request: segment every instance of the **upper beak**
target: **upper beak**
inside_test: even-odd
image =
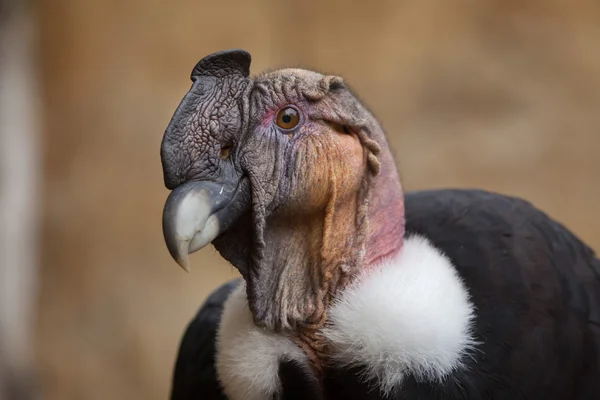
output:
[[[186,271],[190,272],[188,255],[204,247],[213,241],[221,232],[221,222],[216,213],[230,203],[236,193],[236,189],[228,189],[223,185],[211,182],[201,181],[189,181],[174,189],[169,196],[163,209],[163,233],[168,250],[175,261]]]

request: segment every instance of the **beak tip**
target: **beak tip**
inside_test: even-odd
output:
[[[176,259],[177,264],[187,273],[191,273],[190,272],[189,260],[187,256],[183,257],[181,257]]]
[[[221,195],[224,186],[204,181],[190,181],[174,189],[170,194],[163,209],[162,224],[164,238],[168,251],[175,262],[186,272],[190,273],[189,259],[188,255],[208,245],[220,232],[219,220],[215,212],[220,210],[223,206],[219,201],[225,201]]]

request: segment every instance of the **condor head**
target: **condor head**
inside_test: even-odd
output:
[[[208,55],[196,65],[192,73],[192,86],[177,109],[164,135],[161,152],[165,186],[172,191],[165,204],[163,215],[163,232],[170,254],[179,265],[189,271],[188,255],[212,243],[222,256],[236,267],[245,279],[249,304],[256,324],[277,331],[322,323],[328,301],[339,286],[361,266],[367,265],[401,248],[404,224],[390,224],[385,221],[402,221],[402,194],[396,169],[379,124],[350,91],[341,78],[300,69],[284,69],[249,78],[250,55],[242,50],[231,50]]]

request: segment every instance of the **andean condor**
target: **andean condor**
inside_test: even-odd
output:
[[[172,384],[171,400],[210,399],[516,399],[563,400],[600,399],[600,263],[593,251],[567,229],[522,199],[476,190],[439,190],[403,193],[396,167],[381,126],[339,77],[298,69],[283,69],[249,78],[250,54],[241,50],[229,50],[205,56],[192,70],[193,85],[179,105],[163,137],[161,152],[165,186],[172,191],[164,206],[163,229],[167,247],[178,264],[188,270],[188,255],[211,243],[243,275],[240,280],[227,283],[209,297],[187,329],[180,348]]]

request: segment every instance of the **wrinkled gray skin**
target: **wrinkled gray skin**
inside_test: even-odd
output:
[[[349,258],[358,263],[364,255],[364,234],[348,226],[348,237],[339,245],[340,255],[324,248],[327,241],[339,240],[334,232],[324,235],[323,220],[331,206],[332,185],[338,185],[334,195],[356,197],[365,178],[369,155],[356,137],[350,138],[349,130],[362,132],[384,143],[383,134],[375,121],[338,78],[302,70],[281,70],[265,74],[253,80],[249,78],[250,55],[243,50],[230,50],[207,56],[198,63],[192,73],[193,84],[176,111],[164,135],[161,151],[165,185],[172,190],[163,212],[163,227],[166,243],[174,259],[188,270],[188,254],[212,242],[221,255],[238,269],[246,281],[249,304],[256,324],[278,331],[317,322],[324,300],[324,259],[332,259],[334,264]],[[301,110],[301,121],[295,129],[286,132],[275,124],[276,112],[291,103]],[[353,210],[342,220],[360,221]],[[232,149],[228,156],[221,150],[228,147]],[[314,214],[315,226],[308,224]],[[336,182],[329,182],[335,174]]]
[[[242,138],[241,133],[247,130],[249,99],[252,83],[249,76],[250,55],[244,52],[224,52],[207,56],[196,65],[191,74],[193,84],[176,111],[164,135],[161,150],[161,156],[165,185],[168,189],[176,189],[171,195],[166,205],[163,220],[167,245],[171,254],[180,265],[189,270],[187,262],[187,248],[178,249],[173,236],[168,234],[167,224],[173,222],[173,216],[170,208],[180,206],[175,200],[194,190],[193,182],[216,183],[217,193],[212,192],[209,201],[214,200],[214,195],[220,193],[222,198],[220,205],[213,201],[210,208],[210,214],[217,214],[220,232],[224,231],[247,210],[250,203],[250,186],[240,158],[241,152],[232,152],[230,159],[222,160],[220,154],[223,147],[239,148]],[[245,256],[233,252],[227,259],[239,269],[242,274],[246,273]],[[198,249],[209,243],[200,243],[190,253]],[[223,187],[222,194],[219,186]]]

